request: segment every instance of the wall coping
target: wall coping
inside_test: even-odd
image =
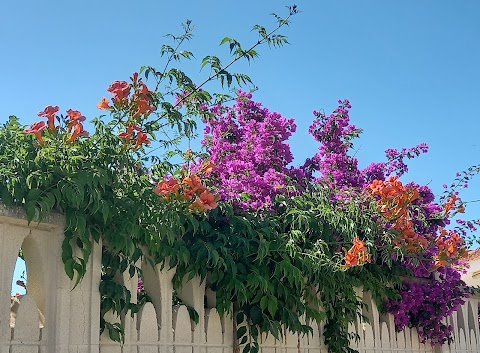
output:
[[[0,203],[0,222],[29,228],[34,228],[42,230],[52,230],[56,228],[65,228],[65,220],[63,215],[59,213],[55,212],[50,213],[45,219],[39,222],[35,221],[28,223],[26,213],[22,208],[17,206],[13,207],[7,207]]]

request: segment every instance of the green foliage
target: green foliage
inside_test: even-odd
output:
[[[326,322],[324,334],[332,352],[340,352],[348,346],[351,338],[347,326],[355,320],[362,305],[361,298],[357,298],[353,287],[363,287],[372,291],[379,302],[397,293],[388,286],[392,281],[391,274],[375,263],[346,272],[342,270],[337,239],[351,239],[359,235],[366,239],[373,239],[377,229],[368,212],[361,212],[357,204],[331,204],[327,191],[320,187],[295,198],[278,200],[285,211],[259,216],[251,213],[235,214],[231,206],[225,203],[204,217],[184,218],[185,233],[172,244],[167,243],[160,245],[160,258],[169,259],[169,266],[175,266],[176,272],[173,281],[175,286],[180,286],[183,280],[199,275],[207,281],[207,286],[216,293],[216,307],[220,314],[229,314],[235,317],[240,344],[252,343],[245,348],[254,351],[260,332],[267,332],[280,339],[283,329],[308,335],[312,329],[298,318],[303,317],[308,322]]]

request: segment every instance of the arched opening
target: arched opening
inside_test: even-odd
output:
[[[45,325],[44,309],[45,305],[44,298],[39,297],[44,290],[39,290],[39,285],[43,287],[43,268],[34,257],[31,262],[29,259],[34,252],[37,258],[39,252],[35,245],[31,240],[31,233],[25,237],[18,252],[12,275],[10,311],[10,327],[12,330],[12,337],[16,339],[25,339],[42,340],[42,330]],[[31,281],[28,280],[30,274]]]
[[[25,262],[23,258],[23,253],[20,249],[19,255],[17,258],[13,274],[13,278],[11,288],[11,295],[16,296],[25,295],[26,293],[27,275],[26,266]]]

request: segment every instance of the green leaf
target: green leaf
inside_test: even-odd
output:
[[[42,192],[40,189],[34,188],[29,191],[25,199],[26,202],[35,201],[36,201]]]
[[[278,301],[276,297],[272,296],[269,296],[268,299],[268,310],[272,317],[274,316],[277,310],[278,305]]]
[[[134,274],[135,276],[136,270],[135,266],[130,265],[129,270],[129,274],[130,278],[133,278]]]
[[[253,306],[250,311],[250,317],[252,321],[253,324],[256,325],[262,322],[263,317],[261,309],[257,306]]]
[[[247,327],[246,326],[242,326],[237,329],[237,339],[239,339],[245,335],[247,331]]]
[[[243,322],[245,318],[245,316],[243,312],[238,312],[236,318],[237,324],[239,324]]]
[[[62,261],[65,262],[73,257],[73,249],[70,243],[70,240],[71,238],[67,233],[62,243]]]
[[[29,223],[36,219],[37,219],[38,212],[36,206],[35,208],[35,204],[32,202],[28,202],[25,207],[25,211],[27,216],[27,220]]]
[[[267,296],[263,296],[260,302],[260,308],[263,310],[265,310],[269,304],[269,300]]]
[[[220,43],[220,45],[222,45],[226,43],[228,43],[232,41],[232,39],[228,37],[224,37]]]
[[[0,195],[2,203],[7,206],[12,206],[13,204],[13,197],[11,193],[9,192],[7,188],[2,188],[1,195]]]
[[[107,202],[103,200],[101,201],[102,205],[102,212],[104,224],[106,224],[107,223],[110,211],[110,208]]]
[[[76,263],[74,259],[72,258],[68,258],[64,263],[65,272],[70,279],[71,280],[73,279],[74,275],[74,267]]]
[[[199,323],[199,315],[198,313],[193,307],[187,306],[187,310],[189,314],[191,320],[197,324]]]
[[[86,221],[85,217],[81,215],[77,215],[76,218],[76,231],[78,232],[79,236],[83,236],[85,235],[86,227]]]

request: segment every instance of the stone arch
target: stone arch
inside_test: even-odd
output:
[[[374,339],[379,339],[379,334],[377,331],[379,324],[379,315],[378,310],[372,298],[371,294],[367,292],[363,292],[363,301],[364,305],[362,309],[362,315],[368,319],[369,323],[366,324],[372,326],[373,335]]]
[[[144,261],[142,264],[143,284],[146,291],[152,300],[152,303],[155,309],[158,325],[160,329],[160,340],[170,342],[173,340],[172,325],[173,316],[172,305],[173,290],[172,279],[176,270],[164,268],[160,263],[154,266]],[[165,264],[168,264],[168,260],[166,260]]]
[[[476,339],[476,329],[475,329],[477,326],[475,321],[479,322],[478,321],[478,312],[475,311],[473,307],[473,303],[470,301],[468,301],[467,306],[467,324],[468,330],[470,333],[472,329],[473,330],[475,337],[475,341]]]
[[[173,313],[173,329],[174,335],[175,353],[191,353],[193,343],[197,343],[194,336],[191,325],[192,325],[186,306],[182,305],[178,306],[175,306]]]
[[[0,207],[0,264],[1,262],[0,271],[0,339],[5,341],[10,340],[10,316],[11,298],[12,284],[15,266],[19,251],[26,236],[30,234],[30,229],[24,226],[22,228],[22,223],[17,220],[5,217],[2,217],[4,212],[8,215],[9,212]]]
[[[193,338],[196,343],[204,344],[206,339],[205,330],[205,287],[206,283],[205,279],[199,276],[195,276],[190,279],[185,278],[180,287],[175,289],[177,294],[184,304],[196,310],[198,317],[198,324],[193,325]]]
[[[37,234],[31,232],[25,239],[22,244],[22,249],[24,257],[27,277],[28,278],[27,287],[28,294],[34,298],[38,307],[41,312],[45,312],[48,288],[45,288],[47,281],[46,277],[48,276],[45,260],[49,257],[45,252],[45,241],[42,242],[40,238]]]
[[[55,310],[58,286],[61,285],[57,282],[58,272],[64,268],[59,266],[61,242],[64,238],[59,236],[63,231],[64,222],[62,218],[55,215],[49,217],[43,223],[31,222],[30,224],[26,221],[24,212],[20,209],[6,209],[0,206],[0,337],[0,341],[8,341],[11,337],[10,327],[11,315],[16,322],[15,307],[11,313],[11,304],[16,305],[12,302],[11,293],[15,266],[20,249],[22,249],[25,262],[25,270],[28,279],[26,295],[24,297],[24,307],[39,308],[32,311],[36,327],[45,326],[42,330],[42,336],[47,336],[45,329],[51,330],[55,321]]]
[[[379,321],[380,331],[381,341],[384,342],[387,340],[392,343],[395,339],[395,331],[394,320],[392,315],[383,313],[381,315],[379,312]]]
[[[464,311],[464,307],[463,306],[459,306],[459,307],[456,314],[457,316],[457,329],[459,332],[461,328],[464,332],[466,328],[466,323]]]

